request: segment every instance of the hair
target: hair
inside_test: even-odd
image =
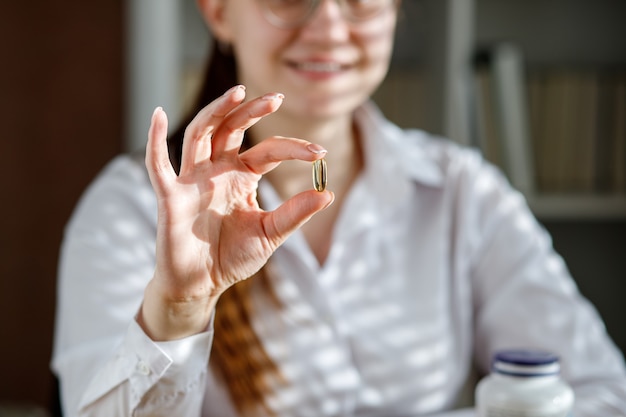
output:
[[[222,378],[226,385],[233,403],[241,414],[252,414],[255,410],[264,409],[268,414],[273,414],[266,401],[267,395],[271,392],[269,377],[277,377],[278,382],[282,380],[277,364],[272,360],[265,350],[251,323],[253,313],[249,295],[253,281],[260,281],[260,285],[277,305],[281,305],[269,285],[267,267],[263,267],[254,277],[235,284],[221,295],[216,308],[214,322],[215,335],[212,347],[210,365]],[[175,131],[167,139],[170,160],[176,172],[180,172],[183,140],[186,127],[200,110],[238,82],[234,56],[214,41],[209,59],[206,65],[204,78],[196,99],[189,111]],[[245,138],[243,147],[248,146]]]
[[[237,84],[238,80],[235,60],[233,55],[225,51],[223,47],[214,39],[205,69],[205,74],[199,91],[192,106],[175,131],[167,139],[170,160],[176,172],[179,172],[182,156],[182,147],[185,130],[199,111],[211,102],[225,93],[231,87]]]

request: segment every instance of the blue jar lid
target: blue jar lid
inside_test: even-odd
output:
[[[524,377],[532,377],[554,375],[558,374],[560,370],[559,357],[555,354],[551,352],[538,350],[517,349],[511,350],[504,350],[496,352],[493,359],[492,368],[493,371],[501,374]]]

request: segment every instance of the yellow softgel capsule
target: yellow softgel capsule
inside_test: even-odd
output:
[[[319,192],[321,192],[325,190],[327,183],[327,165],[325,159],[320,159],[313,162],[312,176],[314,189]]]

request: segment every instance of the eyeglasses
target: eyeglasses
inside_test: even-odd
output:
[[[301,26],[312,17],[320,4],[323,0],[258,0],[266,19],[273,25],[280,28],[291,29]],[[393,4],[398,0],[336,0],[339,4],[344,17],[351,22],[359,22],[371,19]]]

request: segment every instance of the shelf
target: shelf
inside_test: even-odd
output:
[[[553,220],[578,219],[582,220],[601,219],[626,219],[626,195],[533,195],[527,197],[528,202],[533,212],[538,218],[546,220]]]

